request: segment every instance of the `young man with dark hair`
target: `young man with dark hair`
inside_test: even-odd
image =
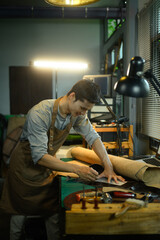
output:
[[[19,144],[14,151],[11,157],[10,166],[6,180],[2,197],[2,201],[3,209],[12,214],[31,215],[38,215],[47,216],[54,215],[58,209],[58,189],[56,177],[56,171],[60,171],[76,173],[82,180],[93,181],[102,176],[108,177],[109,182],[111,179],[125,181],[122,177],[115,174],[111,163],[103,144],[100,139],[99,135],[95,131],[85,113],[92,108],[97,101],[98,103],[100,96],[100,89],[96,84],[88,80],[79,80],[72,88],[67,95],[64,96],[55,100],[45,100],[36,105],[28,112]],[[55,155],[58,149],[62,146],[70,131],[72,126],[75,130],[75,131],[82,135],[101,160],[104,167],[104,172],[100,175],[93,169],[87,166],[81,166],[74,164],[65,162],[59,159]],[[48,239],[52,239],[53,236],[50,230],[55,228],[53,227],[47,227]]]
[[[68,97],[73,91],[75,94],[75,101],[79,100],[83,102],[85,100],[86,100],[91,103],[95,104],[99,102],[100,100],[100,89],[98,85],[93,82],[89,80],[80,80],[82,81],[78,81],[67,94]]]

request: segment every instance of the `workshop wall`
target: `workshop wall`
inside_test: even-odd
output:
[[[84,72],[85,71],[71,72],[58,72],[58,97],[65,94],[75,82],[81,79],[86,74],[99,74],[100,64],[101,30],[101,21],[96,19],[94,20],[83,19],[79,20],[59,19],[47,19],[43,20],[37,19],[3,19],[0,23],[0,33],[1,31],[0,45],[0,113],[5,114],[10,114],[9,85],[9,66],[29,66],[29,63],[35,59],[44,59],[71,60],[84,61],[90,64],[90,68]],[[54,82],[55,80],[55,73],[53,70],[53,99],[55,96]]]

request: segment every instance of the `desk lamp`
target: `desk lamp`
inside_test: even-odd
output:
[[[152,73],[151,69],[143,73],[143,69],[145,61],[144,59],[139,56],[136,56],[132,58],[128,67],[127,74],[127,76],[125,76],[121,77],[119,81],[116,82],[114,86],[114,90],[120,94],[127,96],[138,98],[143,97],[147,97],[150,89],[148,80],[157,92],[160,97],[160,83]]]

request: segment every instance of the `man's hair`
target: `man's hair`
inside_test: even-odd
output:
[[[86,100],[91,103],[98,103],[100,100],[100,88],[97,84],[90,80],[81,80],[77,82],[67,94],[68,97],[72,92],[75,92],[75,95],[76,101],[79,100],[83,102],[85,100]]]

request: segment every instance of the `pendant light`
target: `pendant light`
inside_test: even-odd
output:
[[[45,0],[46,2],[52,5],[58,6],[61,7],[76,7],[86,5],[100,1],[98,0]]]

